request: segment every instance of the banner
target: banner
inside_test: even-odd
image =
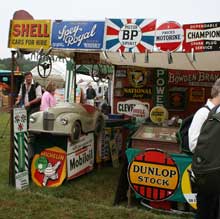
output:
[[[220,22],[217,22],[213,23],[207,23],[193,24],[189,24],[183,25],[184,34],[183,49],[184,52],[191,52],[193,49],[195,53],[196,52],[215,51],[219,51],[220,45]]]
[[[93,22],[87,21],[56,21],[54,22],[53,22],[51,43],[53,48],[69,48],[73,49],[94,50],[98,50],[102,49],[103,45],[104,27],[104,22],[98,21]]]
[[[220,77],[220,71],[200,71],[182,70],[173,70],[169,69],[168,72],[168,83],[169,85],[188,86],[194,86],[207,87],[211,87],[216,80]]]
[[[154,19],[106,19],[106,23],[105,38],[104,42],[105,46],[105,49],[111,51],[132,52],[144,53],[147,50],[153,50],[155,37],[156,20]]]
[[[50,46],[50,39],[51,25],[51,21],[49,20],[11,20],[10,25],[10,29],[8,45],[9,48],[13,48],[32,49],[41,49],[39,48],[48,49]]]

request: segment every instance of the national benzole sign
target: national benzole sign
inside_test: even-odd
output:
[[[132,189],[141,196],[146,199],[154,201],[159,201],[167,199],[174,194],[178,186],[179,182],[179,173],[178,168],[174,160],[167,153],[157,149],[149,149],[136,155],[129,165],[128,172],[128,177],[129,183]]]

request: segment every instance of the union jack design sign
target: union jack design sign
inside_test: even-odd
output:
[[[133,52],[143,53],[148,50],[153,50],[155,38],[156,20],[154,19],[106,19],[105,30],[105,36],[104,43],[105,49],[110,51]]]

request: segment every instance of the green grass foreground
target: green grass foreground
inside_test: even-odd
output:
[[[127,208],[127,201],[125,201],[116,206],[113,206],[114,199],[120,173],[120,169],[113,168],[110,164],[94,170],[92,172],[70,181],[65,181],[62,186],[55,188],[42,188],[37,186],[31,181],[28,190],[20,191],[9,185],[9,165],[10,143],[10,127],[6,125],[10,118],[10,114],[5,112],[0,112],[0,196],[0,219],[10,219],[14,218],[19,219],[45,219],[43,218],[52,219],[123,219],[165,219],[192,218],[188,216],[182,216],[156,213],[143,207],[133,198],[131,208]]]

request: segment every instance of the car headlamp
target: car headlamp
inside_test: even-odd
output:
[[[31,123],[35,123],[36,122],[36,118],[34,116],[30,116],[29,121]]]
[[[67,125],[68,123],[68,119],[64,118],[60,118],[62,119],[60,121],[62,125]]]

